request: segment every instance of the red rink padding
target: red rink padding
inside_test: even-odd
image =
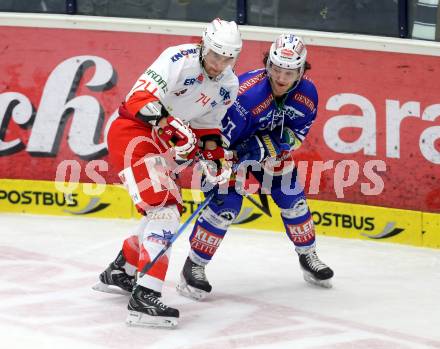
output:
[[[295,158],[307,161],[310,165],[305,169],[310,183],[313,163],[327,163],[327,168],[313,183],[320,183],[317,191],[306,192],[309,198],[435,212],[440,212],[440,185],[438,181],[440,170],[439,116],[440,64],[439,57],[308,45],[308,60],[313,68],[307,73],[317,86],[319,95],[318,115],[317,120],[303,145],[295,154]],[[50,180],[57,178],[57,169],[64,160],[74,160],[76,164],[72,170],[72,175],[60,173],[61,179],[93,183],[93,179],[85,169],[90,159],[109,160],[104,140],[106,127],[135,81],[149,64],[167,47],[181,43],[199,41],[198,37],[86,30],[0,27],[0,34],[3,50],[0,56],[0,116],[2,127],[0,138],[0,178]],[[269,47],[269,42],[249,41],[245,43],[236,68],[238,74],[261,67],[263,54]],[[370,160],[382,160],[386,166],[386,172],[376,172],[383,182],[383,190],[377,195],[367,195],[362,192],[364,186],[375,186],[371,178],[364,173]],[[337,195],[336,189],[344,179],[340,174],[349,171],[348,165],[337,167],[344,160],[353,160],[359,173],[357,180],[343,190],[343,195]],[[326,136],[326,131],[343,122],[345,114],[362,123],[343,128],[333,137]],[[116,167],[101,167],[98,172],[109,183],[119,183]],[[187,170],[182,180],[188,184],[190,175]],[[344,142],[352,146],[342,146]],[[360,139],[361,145],[355,146]]]

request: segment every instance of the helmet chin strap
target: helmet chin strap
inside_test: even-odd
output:
[[[213,78],[210,76],[205,68],[205,63],[204,56],[207,54],[203,55],[203,54],[205,51],[205,49],[203,45],[201,45],[200,50],[199,60],[201,65],[204,72],[208,78],[212,80]]]

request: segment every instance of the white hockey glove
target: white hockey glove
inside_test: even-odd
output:
[[[232,152],[228,151],[221,147],[217,147],[216,149],[212,150],[204,150],[199,153],[199,162],[203,172],[205,176],[205,180],[214,185],[220,185],[225,183],[229,181],[232,174],[232,162],[227,160],[231,160],[233,156]]]
[[[177,118],[172,116],[167,116],[167,125],[160,129],[158,133],[160,138],[168,144],[173,147],[178,157],[185,158],[196,148],[197,139],[195,135],[189,126],[185,125],[182,121]]]

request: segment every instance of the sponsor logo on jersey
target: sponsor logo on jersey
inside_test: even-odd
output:
[[[171,59],[172,62],[176,62],[181,59],[181,58],[186,57],[191,54],[195,54],[197,53],[197,49],[193,48],[195,49],[181,50],[180,51],[180,52],[172,56]]]
[[[306,222],[294,225],[287,224],[287,231],[291,239],[294,243],[298,243],[305,244],[312,241],[315,237],[315,232],[312,217],[310,217]]]
[[[271,104],[273,100],[273,96],[271,93],[264,101],[250,111],[255,116],[256,116],[260,114],[267,109],[268,109]]]
[[[241,83],[239,87],[238,94],[239,95],[241,95],[251,88],[264,79],[266,75],[265,71],[262,71],[261,73]]]
[[[181,90],[177,92],[173,93],[177,96],[180,96],[184,94],[185,92],[186,94],[187,89],[182,89],[184,90]]]
[[[219,93],[222,98],[223,104],[226,105],[230,104],[231,102],[230,92],[226,89],[222,87],[221,86]]]
[[[236,99],[235,103],[234,101],[234,106],[237,112],[243,117],[249,113],[249,111],[240,104],[238,99]]]
[[[213,255],[216,251],[220,244],[223,238],[222,237],[211,232],[205,229],[198,225],[196,232],[191,240],[191,247],[196,250],[204,254]]]
[[[162,78],[162,76],[158,74],[158,73],[151,69],[148,69],[145,74],[151,78],[152,80],[156,82],[158,87],[162,89],[166,94],[167,91],[167,85],[166,81]]]
[[[304,95],[298,92],[293,95],[293,99],[298,102],[304,105],[312,112],[315,110],[315,105],[313,101],[311,99]]]
[[[184,85],[186,86],[190,86],[194,84],[196,80],[196,78],[187,78],[186,80],[185,78]]]
[[[202,73],[201,72],[197,78],[197,82],[201,84],[204,80],[204,77]]]
[[[211,107],[214,108],[217,104],[217,103],[215,100],[211,102]]]

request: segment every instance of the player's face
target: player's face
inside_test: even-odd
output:
[[[300,75],[300,68],[296,69],[286,69],[278,67],[272,64],[268,70],[269,72],[272,90],[275,97],[280,97],[289,91],[293,84],[299,79]]]
[[[233,67],[235,63],[236,59],[232,57],[227,57],[219,54],[211,50],[210,49],[206,55],[205,54],[204,61],[204,67],[209,77],[216,78],[220,74],[229,66]]]

